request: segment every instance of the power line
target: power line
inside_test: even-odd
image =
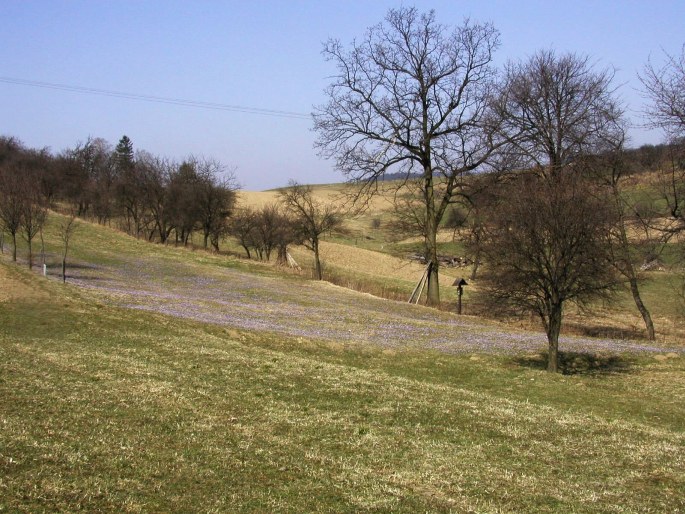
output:
[[[209,102],[189,100],[123,92],[61,84],[6,77],[0,77],[0,82],[11,84],[58,90],[82,94],[88,94],[150,102],[159,103],[214,110],[236,112],[294,119],[310,120],[312,118],[307,114],[295,112],[225,104]]]

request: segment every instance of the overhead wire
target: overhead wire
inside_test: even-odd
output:
[[[50,89],[58,90],[82,94],[89,94],[142,101],[175,105],[213,110],[234,112],[295,119],[310,120],[310,115],[296,112],[252,107],[183,99],[131,93],[94,88],[54,83],[0,76],[0,82],[4,83]]]

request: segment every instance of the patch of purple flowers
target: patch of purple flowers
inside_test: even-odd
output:
[[[118,268],[100,268],[94,278],[90,269],[88,277],[74,277],[71,282],[103,293],[111,304],[244,329],[266,331],[311,339],[371,343],[386,347],[420,347],[453,353],[473,352],[504,353],[540,351],[546,348],[546,336],[540,333],[509,330],[454,315],[358,294],[323,283],[276,279],[225,268],[216,268],[207,275],[198,275],[196,269],[181,262],[138,259]],[[578,352],[663,352],[664,348],[624,340],[565,337],[560,340],[561,349]]]

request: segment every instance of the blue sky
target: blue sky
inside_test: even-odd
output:
[[[685,42],[685,1],[479,1],[461,0],[422,2],[296,0],[248,1],[65,1],[1,0],[0,77],[152,96],[293,112],[307,114],[325,101],[323,91],[333,70],[321,55],[321,43],[332,36],[346,43],[363,36],[365,29],[381,21],[389,8],[413,4],[421,10],[435,9],[439,22],[450,25],[461,24],[464,18],[492,22],[501,33],[501,45],[496,57],[498,64],[525,57],[544,47],[590,55],[599,67],[616,67],[616,84],[636,123],[643,104],[636,75],[650,56],[656,63],[662,60],[664,50],[675,55]],[[57,152],[92,137],[102,137],[115,144],[124,133],[132,139],[135,148],[177,159],[193,154],[216,158],[234,170],[245,190],[260,190],[284,185],[292,178],[304,183],[338,182],[345,178],[315,154],[311,120],[166,104],[0,82],[0,134],[16,136],[30,147],[48,147]],[[631,131],[632,146],[660,142],[661,134],[637,128]]]

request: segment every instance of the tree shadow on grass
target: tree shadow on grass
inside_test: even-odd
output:
[[[565,375],[602,374],[629,373],[635,367],[636,361],[634,357],[623,355],[582,352],[559,352],[559,372]],[[547,353],[543,352],[535,355],[529,355],[519,356],[513,359],[520,366],[542,370],[547,370],[548,357]]]
[[[645,336],[645,330],[635,327],[623,328],[594,324],[569,324],[569,330],[579,335],[596,338],[605,338],[623,340],[642,340]]]

